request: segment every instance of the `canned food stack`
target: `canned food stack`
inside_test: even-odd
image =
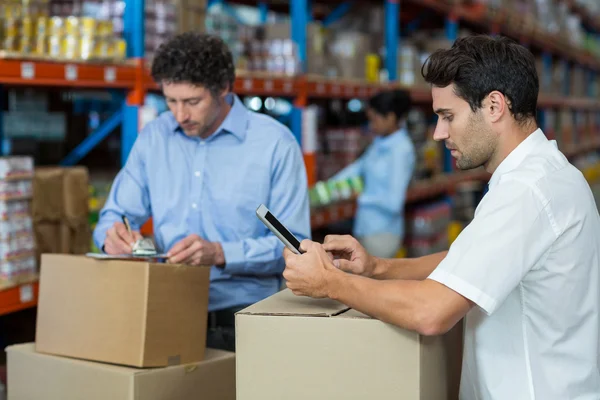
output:
[[[48,57],[52,59],[60,59],[81,61],[98,60],[111,60],[118,61],[126,58],[126,45],[124,40],[116,35],[112,20],[98,19],[86,16],[81,17],[75,16],[49,15],[49,9],[47,1],[34,1],[24,0],[17,2],[11,2],[3,4],[3,48],[6,52],[39,57]]]
[[[35,257],[35,244],[31,211],[33,167],[33,159],[29,157],[2,157],[0,161],[0,288],[5,288],[35,279],[37,265]]]
[[[419,257],[446,250],[449,246],[448,235],[448,228],[451,217],[451,208],[448,202],[444,201],[440,201],[429,204],[416,207],[408,211],[406,215],[406,231],[405,248],[409,257]]]

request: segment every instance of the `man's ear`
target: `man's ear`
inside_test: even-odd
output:
[[[484,100],[483,104],[483,108],[488,116],[490,122],[494,123],[499,121],[505,114],[509,112],[509,100],[501,92],[497,91],[491,91],[488,95]]]

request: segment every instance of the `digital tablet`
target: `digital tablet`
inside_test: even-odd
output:
[[[261,204],[256,211],[256,215],[285,245],[290,250],[297,254],[302,254],[303,252],[300,248],[300,241],[272,214],[264,204]]]

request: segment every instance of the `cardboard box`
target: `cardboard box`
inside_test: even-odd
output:
[[[44,254],[42,258],[37,321],[36,348],[38,352],[139,367],[156,367],[197,362],[203,359],[205,349],[210,268],[148,263],[139,261],[97,260],[83,256]]]
[[[72,222],[76,225],[83,219],[86,220],[89,214],[89,192],[88,188],[89,182],[89,176],[87,168],[84,167],[64,168],[64,196],[63,194],[64,203],[63,208],[64,212],[64,216],[67,221]]]
[[[88,201],[89,197],[88,186],[89,178],[87,169],[83,167],[64,168],[60,167],[44,167],[36,169],[33,182],[33,195],[32,210],[34,222],[61,222],[66,219],[70,223],[76,224],[83,219],[87,219],[89,212],[89,206]]]
[[[460,325],[443,337],[425,337],[370,318],[333,301],[296,297],[289,290],[285,290],[236,314],[237,400],[287,400],[374,399],[433,400],[458,398],[462,351],[462,334]]]
[[[133,400],[235,400],[235,354],[217,350],[207,349],[204,362],[156,369],[138,369],[91,362],[36,353],[32,344],[12,346],[7,349],[8,357],[8,398],[12,400]]]
[[[61,244],[59,230],[60,232],[60,225],[55,223],[45,223],[41,222],[36,224],[35,228],[36,248],[39,254],[48,253],[56,253],[61,251]]]
[[[34,222],[60,222],[63,216],[64,191],[63,180],[63,169],[54,167],[44,167],[40,168],[36,168],[33,181],[33,190],[32,213]]]
[[[60,227],[60,253],[71,254],[85,254],[91,250],[91,230],[88,221],[84,220],[78,224],[62,224]]]

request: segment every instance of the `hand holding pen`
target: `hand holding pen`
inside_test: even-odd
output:
[[[133,231],[127,217],[123,214],[122,219],[123,222],[115,222],[113,226],[107,231],[106,238],[104,244],[104,252],[111,255],[130,254],[133,252],[133,246],[137,240],[142,239],[142,234],[138,231]]]

